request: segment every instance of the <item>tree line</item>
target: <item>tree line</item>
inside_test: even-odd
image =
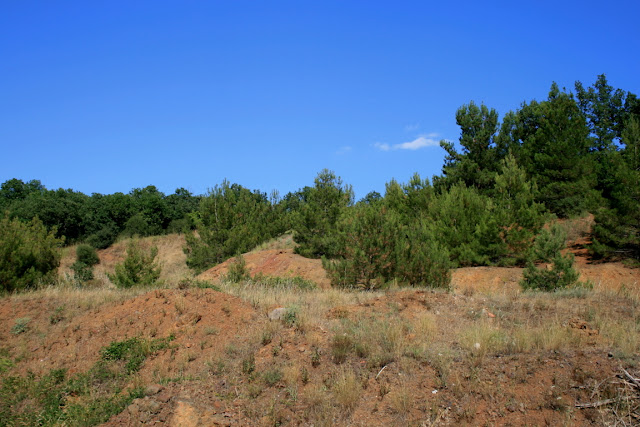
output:
[[[38,217],[46,227],[54,231],[56,237],[63,238],[68,245],[84,241],[98,249],[108,248],[119,236],[147,236],[180,231],[191,228],[192,224],[189,214],[198,208],[201,196],[195,196],[183,188],[178,188],[174,193],[167,196],[152,185],[142,188],[132,189],[128,194],[118,193],[106,195],[95,193],[90,196],[70,189],[47,190],[39,180],[24,181],[17,179],[11,179],[0,185],[0,212],[6,212],[9,217],[25,221]]]
[[[527,266],[529,284],[539,282],[542,288],[575,281],[570,260],[560,254],[564,238],[559,228],[542,229],[551,218],[566,218],[590,212],[596,217],[590,250],[594,258],[640,260],[640,102],[635,94],[610,86],[602,74],[591,87],[576,81],[575,94],[552,84],[546,100],[525,102],[516,110],[505,113],[501,122],[495,109],[472,102],[459,108],[455,119],[461,130],[458,143],[440,142],[447,155],[441,173],[430,180],[415,174],[407,183],[387,182],[384,194],[371,192],[356,203],[352,189],[330,170],[322,170],[312,184],[282,197],[223,181],[203,196],[195,196],[182,188],[167,197],[152,186],[122,194],[88,196],[69,190],[47,190],[37,181],[9,180],[0,187],[0,207],[9,218],[24,222],[36,217],[58,238],[65,237],[67,243],[84,241],[99,248],[107,246],[119,235],[149,235],[186,230],[187,263],[196,273],[292,230],[299,255],[322,259],[334,285],[372,289],[392,282],[443,287],[449,286],[451,267],[487,265]],[[554,267],[544,272],[536,270],[535,262],[553,262]]]

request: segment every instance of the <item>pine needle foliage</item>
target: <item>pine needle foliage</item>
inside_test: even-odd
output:
[[[323,257],[323,263],[329,274],[333,285],[345,288],[376,289],[383,287],[392,280],[414,286],[424,286],[446,288],[450,286],[449,254],[446,249],[436,241],[434,234],[425,221],[417,221],[410,226],[403,222],[402,216],[395,211],[381,204],[367,205],[363,204],[344,212],[338,224],[339,257],[332,260]]]
[[[118,287],[123,288],[129,288],[139,286],[151,286],[157,284],[161,272],[161,268],[155,261],[158,251],[157,247],[151,247],[148,251],[141,248],[138,242],[133,240],[128,244],[126,257],[123,262],[116,265],[114,274],[108,274],[109,279]]]
[[[564,231],[558,224],[554,224],[550,229],[545,229],[537,236],[529,257],[526,268],[523,274],[523,278],[520,284],[523,289],[528,290],[532,290],[553,291],[569,287],[573,285],[577,284],[579,275],[573,267],[574,258],[573,254],[562,255],[561,251],[565,246],[565,241],[566,235]],[[535,265],[535,261],[544,264],[539,267]]]
[[[0,292],[14,292],[36,287],[41,282],[52,281],[55,276],[55,272],[59,265],[60,256],[57,249],[62,245],[63,239],[55,238],[55,230],[48,230],[40,220],[36,217],[29,221],[23,222],[15,218],[11,220],[7,214],[0,221]]]

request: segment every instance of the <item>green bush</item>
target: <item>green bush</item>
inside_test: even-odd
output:
[[[187,265],[197,272],[203,271],[239,253],[247,252],[263,242],[283,233],[287,229],[282,227],[273,205],[265,194],[258,191],[251,191],[239,185],[225,181],[219,186],[214,187],[205,198],[201,200],[199,208],[191,217],[198,232],[185,234],[187,246],[183,249],[187,257]]]
[[[225,276],[226,280],[233,283],[239,283],[243,281],[248,280],[250,277],[249,271],[246,267],[246,261],[242,255],[237,255],[229,264],[228,270]]]
[[[25,332],[29,329],[28,325],[31,320],[31,318],[27,317],[23,318],[20,318],[16,319],[14,325],[11,329],[11,333],[15,335],[18,335]]]
[[[118,230],[113,226],[105,226],[98,231],[88,236],[86,240],[86,243],[97,249],[105,249],[112,245],[115,241],[118,235]]]
[[[577,284],[579,275],[573,267],[574,258],[572,254],[562,255],[561,251],[565,246],[565,232],[559,225],[555,224],[550,230],[545,229],[537,236],[533,246],[520,284],[523,289],[527,290],[531,289],[535,290],[552,291],[565,288]],[[536,261],[544,263],[544,266],[538,267],[535,264]]]
[[[77,245],[76,251],[77,261],[82,263],[88,266],[93,266],[99,263],[100,261],[99,257],[95,248],[89,245],[85,244]]]
[[[94,276],[92,267],[78,261],[77,261],[72,264],[71,269],[73,270],[75,279],[80,283],[84,283],[93,280]]]
[[[37,217],[28,222],[24,223],[16,219],[9,219],[7,214],[0,221],[0,292],[13,292],[35,287],[41,282],[53,280],[55,276],[55,271],[59,265],[59,257],[58,248],[64,241],[55,237],[55,230],[48,231],[44,225]]]
[[[318,175],[314,181],[314,188],[309,188],[305,195],[305,200],[300,209],[300,219],[296,221],[294,239],[299,245],[295,250],[300,255],[311,258],[327,257],[332,258],[338,255],[338,249],[337,222],[343,210],[348,207],[353,205],[354,194],[351,186],[343,184],[342,180],[331,171],[324,169]]]
[[[81,283],[83,283],[93,279],[93,266],[99,263],[100,260],[94,247],[86,244],[77,246],[76,251],[77,261],[70,267],[74,272],[75,278]]]
[[[413,286],[426,286],[442,288],[448,288],[451,280],[449,254],[446,248],[437,242],[435,235],[424,220],[415,220],[409,225],[409,219],[381,204],[367,205],[363,204],[345,211],[338,223],[339,249],[340,258],[329,260],[323,257],[323,264],[334,286],[349,288],[378,289],[393,279]]]
[[[161,268],[155,261],[158,251],[157,247],[153,247],[148,251],[144,251],[136,241],[131,241],[128,246],[126,258],[123,262],[116,265],[114,274],[108,274],[109,279],[117,286],[123,288],[128,288],[136,286],[149,286],[157,284],[161,272]]]

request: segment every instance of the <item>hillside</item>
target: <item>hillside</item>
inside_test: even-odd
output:
[[[640,271],[617,263],[594,264],[575,249],[580,257],[576,264],[583,278],[593,281],[593,290],[571,290],[553,294],[521,292],[517,283],[522,273],[518,268],[479,267],[454,270],[452,293],[412,289],[391,289],[384,292],[352,292],[328,287],[320,262],[299,257],[283,244],[244,254],[251,273],[302,276],[319,284],[319,289],[270,288],[259,283],[231,284],[219,279],[226,265],[222,264],[198,277],[214,281],[220,290],[196,288],[176,289],[178,279],[188,275],[178,235],[143,240],[158,246],[167,288],[121,291],[105,283],[86,289],[57,287],[0,299],[0,374],[26,378],[29,371],[39,378],[63,368],[68,381],[78,375],[89,375],[94,382],[89,395],[65,384],[65,405],[86,404],[102,396],[126,396],[127,391],[142,390],[107,425],[381,425],[601,425],[623,419],[633,421],[634,406],[624,406],[619,399],[638,393],[615,377],[625,370],[640,377],[640,318]],[[126,351],[121,362],[105,360],[105,348],[113,349],[142,342],[148,347],[138,368],[106,382],[93,375],[103,362],[113,370],[125,369]],[[100,252],[101,272],[109,271],[123,257],[126,241]],[[0,415],[13,398],[5,383],[0,400]],[[613,398],[612,404],[580,409],[575,404],[593,403]],[[277,307],[287,308],[281,320],[270,320],[268,316]],[[119,394],[112,381],[120,381],[125,391]],[[29,406],[24,403],[14,411],[26,412]]]

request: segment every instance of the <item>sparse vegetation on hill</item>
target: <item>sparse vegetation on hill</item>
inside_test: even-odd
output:
[[[134,424],[213,425],[633,425],[640,417],[640,316],[639,271],[628,266],[639,259],[640,171],[640,104],[635,95],[610,87],[601,75],[592,88],[576,83],[576,96],[553,85],[546,100],[527,102],[501,119],[495,110],[472,102],[459,108],[456,119],[461,128],[459,144],[442,141],[447,155],[441,176],[426,179],[415,173],[405,184],[391,179],[383,194],[372,192],[355,204],[353,190],[332,171],[321,170],[313,184],[280,198],[224,181],[202,197],[181,189],[167,197],[152,186],[121,194],[88,196],[71,190],[48,190],[38,181],[9,180],[0,186],[0,322],[0,425],[130,425]]]

